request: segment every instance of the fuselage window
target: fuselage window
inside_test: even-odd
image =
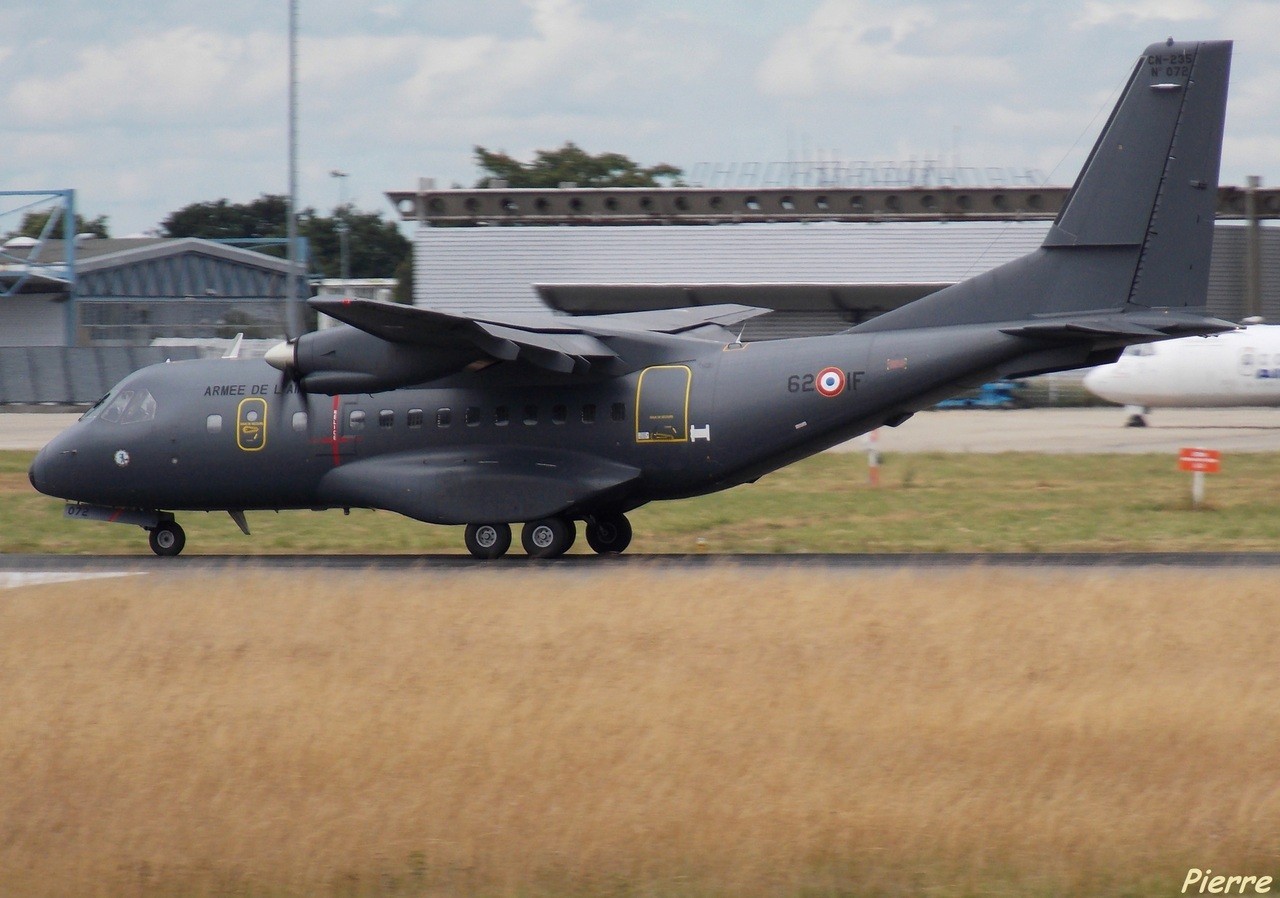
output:
[[[442,428],[450,426],[452,418],[451,409],[447,408],[441,408],[437,410],[436,419],[437,426]]]
[[[422,409],[418,408],[414,408],[408,410],[407,417],[407,423],[409,428],[414,429],[419,428],[423,425],[424,417],[424,413]]]
[[[581,419],[583,423],[591,424],[595,422],[596,416],[596,406],[593,404],[587,404],[582,407],[582,412]]]
[[[379,426],[382,428],[392,428],[394,425],[394,421],[395,415],[393,410],[384,409],[379,412]]]
[[[464,419],[467,426],[472,427],[478,426],[481,422],[481,410],[477,407],[467,407],[464,414]]]
[[[352,410],[349,414],[349,426],[352,431],[359,431],[364,429],[366,418],[366,413],[362,410]]]
[[[526,405],[524,409],[524,423],[527,425],[536,425],[538,421],[538,409],[536,405]]]
[[[306,412],[300,411],[293,414],[291,423],[293,431],[301,433],[306,433],[308,426],[308,417]]]
[[[626,419],[625,404],[619,402],[611,404],[611,419],[616,422],[620,422]]]
[[[552,410],[552,422],[555,424],[565,424],[567,420],[567,406],[560,404],[556,404]]]
[[[509,411],[506,406],[500,405],[495,408],[494,417],[494,422],[496,426],[507,426],[509,422]]]
[[[216,434],[221,432],[222,428],[222,416],[214,414],[207,416],[206,423],[206,429],[209,434]]]

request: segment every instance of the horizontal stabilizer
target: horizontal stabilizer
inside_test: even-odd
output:
[[[1160,340],[1172,337],[1215,334],[1236,329],[1236,325],[1223,320],[1190,314],[1160,314],[1114,313],[1102,316],[1036,322],[1000,329],[1003,333],[1020,337],[1061,342],[1096,342],[1109,340],[1132,343]]]

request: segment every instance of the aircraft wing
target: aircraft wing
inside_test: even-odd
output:
[[[318,495],[325,501],[337,505],[385,509],[433,524],[459,524],[480,521],[528,521],[565,513],[585,503],[621,496],[641,476],[637,468],[582,453],[542,447],[492,446],[464,450],[448,449],[373,457],[338,466],[323,477]]]
[[[440,350],[474,350],[497,361],[524,360],[536,366],[561,373],[583,373],[591,369],[618,376],[643,366],[643,360],[629,363],[604,341],[611,336],[641,336],[648,333],[716,338],[732,337],[722,329],[768,311],[767,309],[728,304],[696,308],[669,309],[572,318],[552,315],[529,315],[476,318],[400,304],[345,298],[313,298],[308,303],[322,313],[390,343]]]

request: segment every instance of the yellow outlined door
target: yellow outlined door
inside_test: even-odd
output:
[[[688,442],[688,414],[692,369],[682,365],[649,367],[641,372],[637,386],[636,409],[636,443]]]
[[[257,451],[263,449],[266,443],[267,429],[267,400],[255,397],[243,399],[238,405],[236,431],[238,448],[245,451]]]

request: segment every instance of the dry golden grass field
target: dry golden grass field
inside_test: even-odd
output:
[[[813,574],[805,571],[669,573],[659,567],[621,572],[490,571],[453,575],[219,576],[194,582],[161,575],[0,591],[0,894],[7,896],[463,896],[1176,895],[1190,866],[1243,875],[1280,875],[1280,667],[1275,663],[1280,614],[1274,573],[1004,572]]]

